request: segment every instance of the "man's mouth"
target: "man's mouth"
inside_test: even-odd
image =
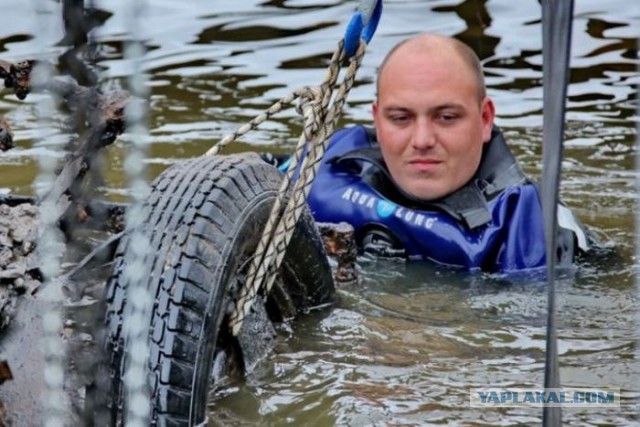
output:
[[[408,162],[410,167],[420,172],[428,172],[432,171],[438,167],[443,161],[435,159],[429,158],[421,158],[419,159],[413,159]]]
[[[443,162],[440,160],[429,158],[417,158],[419,159],[414,159],[409,161],[410,164],[429,164],[439,163]]]

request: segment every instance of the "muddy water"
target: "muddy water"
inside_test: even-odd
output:
[[[363,285],[340,290],[340,302],[334,310],[308,317],[282,335],[277,352],[243,384],[234,383],[219,391],[211,403],[213,425],[316,425],[539,424],[541,410],[508,408],[489,410],[469,407],[469,388],[484,386],[539,387],[543,382],[546,294],[545,286],[524,282],[509,283],[497,278],[456,273],[419,265],[362,260]],[[616,247],[618,256],[602,259],[565,275],[558,284],[560,373],[563,385],[622,388],[621,408],[564,409],[566,424],[628,425],[638,422],[640,383],[638,316],[634,250],[636,124],[638,72],[637,36],[640,25],[640,5],[624,0],[581,0],[576,2],[562,196],[587,225],[602,235],[606,243]],[[154,176],[177,159],[201,155],[214,142],[299,86],[320,83],[327,62],[357,2],[349,1],[149,1],[144,27],[150,49],[145,62],[152,82],[150,174]],[[404,37],[426,30],[456,36],[471,45],[479,54],[487,70],[488,91],[497,104],[497,120],[528,173],[538,178],[541,165],[541,43],[540,8],[537,1],[387,1],[379,29],[370,45],[342,122],[369,124],[375,69],[388,49]],[[18,148],[0,155],[0,190],[31,194],[37,153],[50,148],[33,143],[35,137],[47,134],[35,121],[34,96],[23,103],[4,93],[0,99],[0,113],[13,124]],[[30,2],[14,2],[4,10],[0,33],[0,58],[13,61],[32,57],[40,48]],[[103,81],[117,84],[128,70],[122,60],[122,41],[126,38],[125,0],[116,0],[103,7],[114,14],[96,33],[104,58]],[[291,109],[231,149],[288,152],[300,131],[300,120]],[[121,166],[127,142],[126,135],[109,149],[103,193],[114,200],[127,197]]]

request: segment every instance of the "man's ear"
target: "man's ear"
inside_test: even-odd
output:
[[[372,107],[372,115],[374,123],[375,125],[377,115],[378,113],[378,103],[377,99],[373,102]]]
[[[487,96],[486,95],[482,102],[481,107],[482,133],[483,142],[486,143],[491,140],[491,135],[493,127],[495,115],[495,107],[492,99]]]

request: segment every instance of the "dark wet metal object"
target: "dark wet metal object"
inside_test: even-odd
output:
[[[560,383],[557,348],[557,336],[555,298],[555,280],[557,228],[557,207],[559,195],[559,186],[563,153],[563,139],[566,99],[569,71],[570,46],[573,9],[573,0],[543,0],[542,5],[543,55],[543,167],[541,190],[541,197],[545,226],[547,263],[548,301],[547,337],[545,372],[545,388],[558,388]],[[543,426],[560,426],[562,422],[561,407],[552,407],[544,406],[543,411]]]
[[[245,372],[249,373],[253,371],[260,361],[265,360],[268,355],[272,353],[276,342],[276,332],[269,318],[263,301],[259,301],[258,303],[253,305],[249,314],[246,318],[240,333],[237,338],[241,349]]]
[[[337,263],[334,273],[334,279],[337,285],[349,285],[358,283],[358,277],[356,269],[357,246],[353,227],[349,223],[342,222],[340,223],[318,223],[317,225],[323,240],[327,254],[335,259]]]
[[[13,134],[8,122],[4,119],[0,119],[0,151],[6,151],[14,147],[13,140]]]

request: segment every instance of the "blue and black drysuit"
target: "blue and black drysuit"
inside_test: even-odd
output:
[[[545,265],[545,242],[542,210],[537,188],[525,175],[508,148],[499,130],[494,129],[491,141],[484,145],[481,162],[478,171],[467,184],[452,194],[435,201],[423,202],[403,193],[393,181],[384,163],[373,131],[360,125],[338,131],[331,140],[309,195],[308,201],[316,222],[348,222],[354,227],[359,246],[365,250],[428,260],[443,265],[471,270],[478,270],[503,273],[538,268]],[[588,250],[590,244],[585,230],[568,208],[561,204],[558,207],[559,226],[558,253],[560,263],[570,263],[578,252]]]

